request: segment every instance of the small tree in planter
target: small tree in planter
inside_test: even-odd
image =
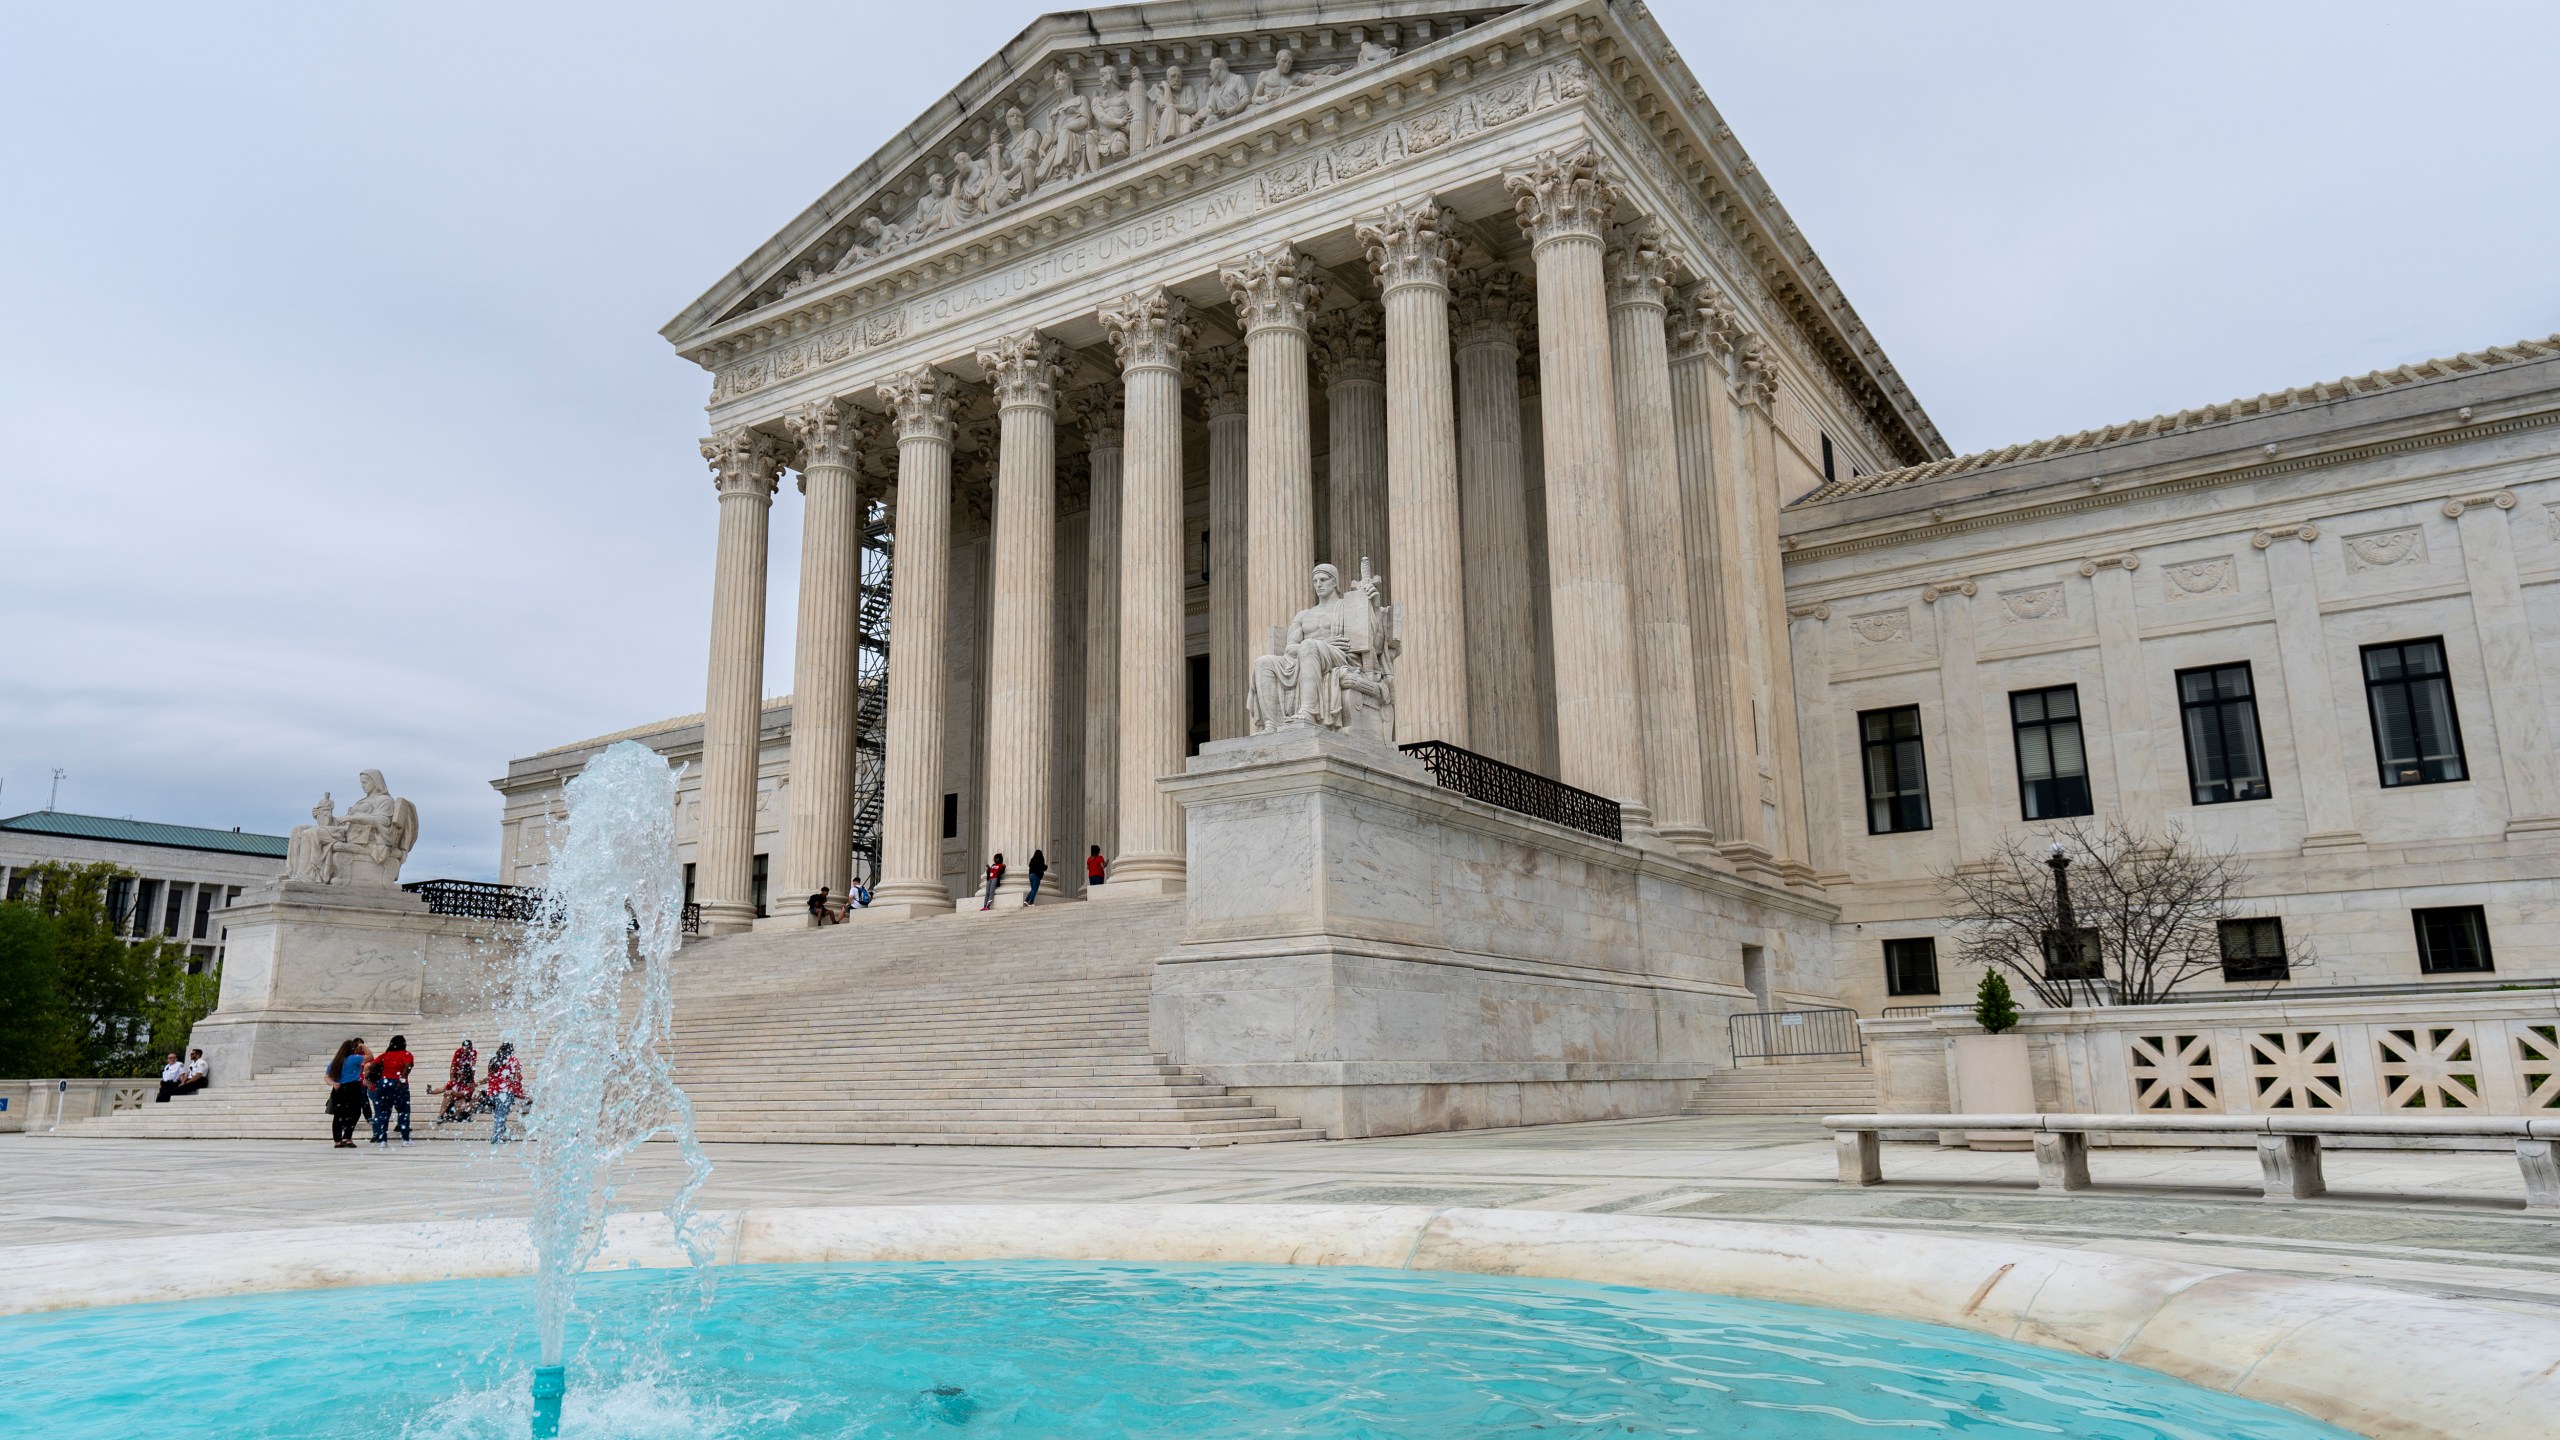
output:
[[[2121,1004],[2165,1003],[2185,984],[2226,973],[2223,922],[2232,919],[2250,871],[2233,850],[2205,850],[2174,826],[2150,837],[2113,818],[2099,824],[2073,820],[2052,827],[2049,847],[2013,837],[1990,855],[1938,876],[1952,903],[1959,960],[2023,983],[2048,1008],[2065,1008],[2107,991]],[[2253,956],[2229,966],[2231,975],[2278,979],[2318,963],[2309,947],[2296,942],[2279,958]]]
[[[1974,1019],[1987,1033],[1997,1035],[2012,1029],[2020,1020],[2020,1013],[2006,979],[1997,969],[1985,969],[1977,991]]]

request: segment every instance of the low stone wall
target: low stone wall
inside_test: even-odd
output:
[[[157,1078],[94,1079],[90,1078],[0,1080],[0,1133],[45,1132],[60,1122],[85,1119],[152,1103],[158,1092]]]
[[[1156,965],[1151,1026],[1159,1050],[1338,1138],[1676,1113],[1698,1080],[1731,1064],[1726,1018],[1761,1005],[1743,981],[1743,947],[1762,946],[1779,989],[1793,976],[1831,973],[1832,907],[1662,853],[1597,837],[1447,792],[1393,749],[1328,732],[1301,729],[1205,745],[1185,775],[1164,782],[1187,808],[1189,922],[1183,946]]]
[[[2518,1116],[2560,1112],[2560,989],[2326,997],[2303,990],[2262,999],[2025,1012],[2017,1029],[2027,1042],[2037,1112],[2424,1115],[2447,1112]],[[1981,1033],[1966,1013],[1862,1021],[1878,1083],[1880,1113],[1946,1112],[1966,1108],[1955,1084],[1954,1038]],[[2248,1143],[2209,1137],[2162,1139],[2127,1136],[2111,1143]]]
[[[389,886],[325,885],[285,880],[272,890],[251,893],[215,917],[227,932],[218,1007],[194,1027],[189,1044],[204,1047],[217,1086],[227,1077],[243,1079],[329,1051],[346,1038],[359,1035],[375,1042],[425,1017],[486,1011],[504,964],[512,928],[491,920],[431,914],[416,896]]]

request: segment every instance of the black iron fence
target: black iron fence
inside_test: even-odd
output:
[[[1729,1018],[1730,1033],[1734,1060],[1863,1054],[1863,1040],[1857,1025],[1857,1011],[1844,1008],[1810,1009],[1738,1013]]]
[[[1444,742],[1432,741],[1402,745],[1400,750],[1421,760],[1439,786],[1488,803],[1615,841],[1623,839],[1621,808],[1618,802]]]
[[[1929,1015],[1945,1012],[1954,1012],[1968,1010],[1969,1006],[1933,1004],[1929,1005],[1904,1005],[1883,1007],[1879,1017],[1887,1019]]]
[[[432,914],[530,924],[538,918],[545,893],[541,888],[444,879],[405,883],[402,888],[421,897]],[[681,909],[681,931],[688,935],[700,934],[700,906],[689,901]]]

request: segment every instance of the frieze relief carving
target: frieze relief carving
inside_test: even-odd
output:
[[[2004,624],[2035,623],[2062,616],[2065,612],[2064,590],[2058,585],[2045,585],[2000,593]]]
[[[1886,611],[1869,612],[1849,617],[1849,626],[1860,646],[1877,646],[1907,642],[1911,634],[1909,610],[1905,607]]]
[[[2166,599],[2173,601],[2237,592],[2236,567],[2231,557],[2224,556],[2170,563],[2163,566],[2164,581],[2163,592]]]
[[[2346,537],[2342,541],[2347,571],[2357,573],[2411,564],[2425,564],[2427,558],[2422,531],[2416,526]]]
[[[1368,131],[1291,155],[1239,179],[1069,241],[1020,263],[976,275],[966,283],[900,302],[718,366],[709,403],[716,408],[803,375],[903,341],[1138,255],[1398,164],[1461,137],[1582,99],[1590,93],[1588,73],[1580,58],[1564,57]]]

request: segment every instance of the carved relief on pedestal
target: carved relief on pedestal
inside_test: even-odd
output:
[[[1392,744],[1394,735],[1394,668],[1401,643],[1396,634],[1397,608],[1379,603],[1380,580],[1363,558],[1360,579],[1343,591],[1337,566],[1320,563],[1313,572],[1315,604],[1299,612],[1286,627],[1272,626],[1263,655],[1254,661],[1246,705],[1253,733],[1269,733],[1293,724],[1337,730]]]

